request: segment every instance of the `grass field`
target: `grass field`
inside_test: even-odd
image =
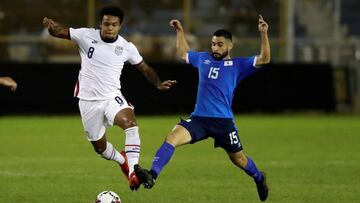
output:
[[[99,192],[106,190],[112,190],[119,194],[124,203],[243,203],[259,202],[255,186],[252,180],[240,170],[233,166],[221,149],[214,149],[211,140],[179,148],[151,191],[142,188],[137,192],[131,192],[125,179],[116,164],[104,160],[97,156],[85,138],[82,128],[80,117],[76,116],[46,117],[19,116],[15,117],[0,117],[0,203],[29,202],[39,203],[50,202],[77,202],[92,203]],[[276,116],[264,115],[240,115],[235,118],[246,153],[252,157],[260,169],[267,171],[270,190],[270,194],[267,202],[286,203],[298,202],[317,203],[322,202],[331,203],[360,202],[360,117],[305,115],[280,115]],[[141,164],[145,167],[150,167],[153,156],[165,136],[178,121],[178,116],[160,116],[156,117],[138,117],[142,142]],[[118,127],[108,129],[108,137],[117,148],[124,148],[124,134]]]

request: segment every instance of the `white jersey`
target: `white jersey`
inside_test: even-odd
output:
[[[78,44],[81,61],[81,68],[79,72],[78,81],[75,88],[75,96],[84,100],[105,100],[116,96],[120,91],[121,86],[120,81],[121,73],[125,62],[127,61],[134,65],[141,63],[143,59],[134,45],[118,35],[118,38],[115,42],[111,43],[104,42],[101,38],[100,34],[100,30],[95,29],[83,28],[76,29],[70,28],[70,38]]]

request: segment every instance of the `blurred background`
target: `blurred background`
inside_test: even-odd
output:
[[[37,113],[70,113],[77,112],[77,100],[72,97],[73,90],[80,65],[80,59],[76,45],[72,41],[53,39],[42,26],[43,17],[49,17],[68,27],[98,27],[99,23],[98,11],[105,5],[114,4],[122,7],[126,15],[120,34],[136,45],[146,62],[156,69],[162,79],[176,79],[180,83],[173,89],[166,92],[160,92],[145,80],[141,74],[127,65],[122,74],[122,91],[129,101],[135,105],[137,113],[142,114],[192,112],[195,102],[197,78],[197,71],[180,62],[175,55],[175,31],[168,26],[169,19],[177,18],[181,20],[187,32],[189,44],[193,50],[210,50],[210,40],[214,31],[220,28],[225,28],[233,32],[235,46],[232,56],[251,56],[259,53],[260,43],[257,27],[258,14],[262,14],[270,26],[269,32],[272,55],[272,62],[259,73],[240,84],[234,99],[234,112],[288,112],[299,111],[334,112],[354,114],[360,114],[360,14],[360,1],[356,0],[180,0],[135,0],[129,1],[115,0],[0,0],[0,76],[11,76],[19,83],[18,92],[12,93],[4,87],[0,87],[0,114]]]

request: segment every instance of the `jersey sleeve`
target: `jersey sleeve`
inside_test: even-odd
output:
[[[137,48],[136,48],[134,44],[130,43],[129,44],[129,58],[128,60],[131,65],[135,65],[139,64],[143,61],[143,57],[140,54]]]
[[[240,67],[241,71],[242,79],[246,78],[250,76],[259,70],[260,69],[255,66],[257,57],[256,56],[252,56],[254,57],[242,58],[240,61]]]
[[[200,53],[199,52],[189,51],[188,50],[186,57],[186,61],[187,63],[192,65],[192,66],[197,68],[198,66],[199,60],[200,62],[199,57]]]
[[[82,39],[86,32],[87,33],[89,30],[89,28],[76,28],[78,29],[73,28],[69,28],[70,38],[72,40],[78,43],[78,44],[80,43]]]

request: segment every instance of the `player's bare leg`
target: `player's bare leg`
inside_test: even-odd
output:
[[[176,147],[190,143],[191,139],[192,139],[190,134],[188,130],[182,126],[180,125],[176,125],[172,130],[170,133],[166,138],[166,142],[170,144],[175,147]]]
[[[172,156],[176,147],[187,144],[191,141],[191,136],[187,129],[180,125],[176,125],[170,134],[167,136],[165,141],[159,149],[154,157],[153,163],[150,171],[142,168],[138,165],[135,165],[135,171],[139,179],[144,185],[144,187],[149,189],[153,187],[156,179],[160,173],[163,167],[168,163]]]
[[[129,166],[129,173],[128,171],[129,182],[130,188],[133,190],[137,190],[140,185],[139,181],[138,180],[134,171],[134,164],[138,164],[139,160],[140,152],[140,138],[136,121],[135,115],[133,109],[129,108],[125,108],[117,113],[114,120],[114,123],[123,129],[124,129],[125,133],[125,150],[127,159]]]
[[[249,176],[253,177],[254,180],[256,184],[259,197],[261,201],[265,201],[267,198],[269,189],[268,188],[266,181],[266,175],[265,173],[258,170],[255,164],[252,159],[248,157],[241,151],[234,153],[227,152],[229,156],[229,157],[234,164],[245,171]]]

